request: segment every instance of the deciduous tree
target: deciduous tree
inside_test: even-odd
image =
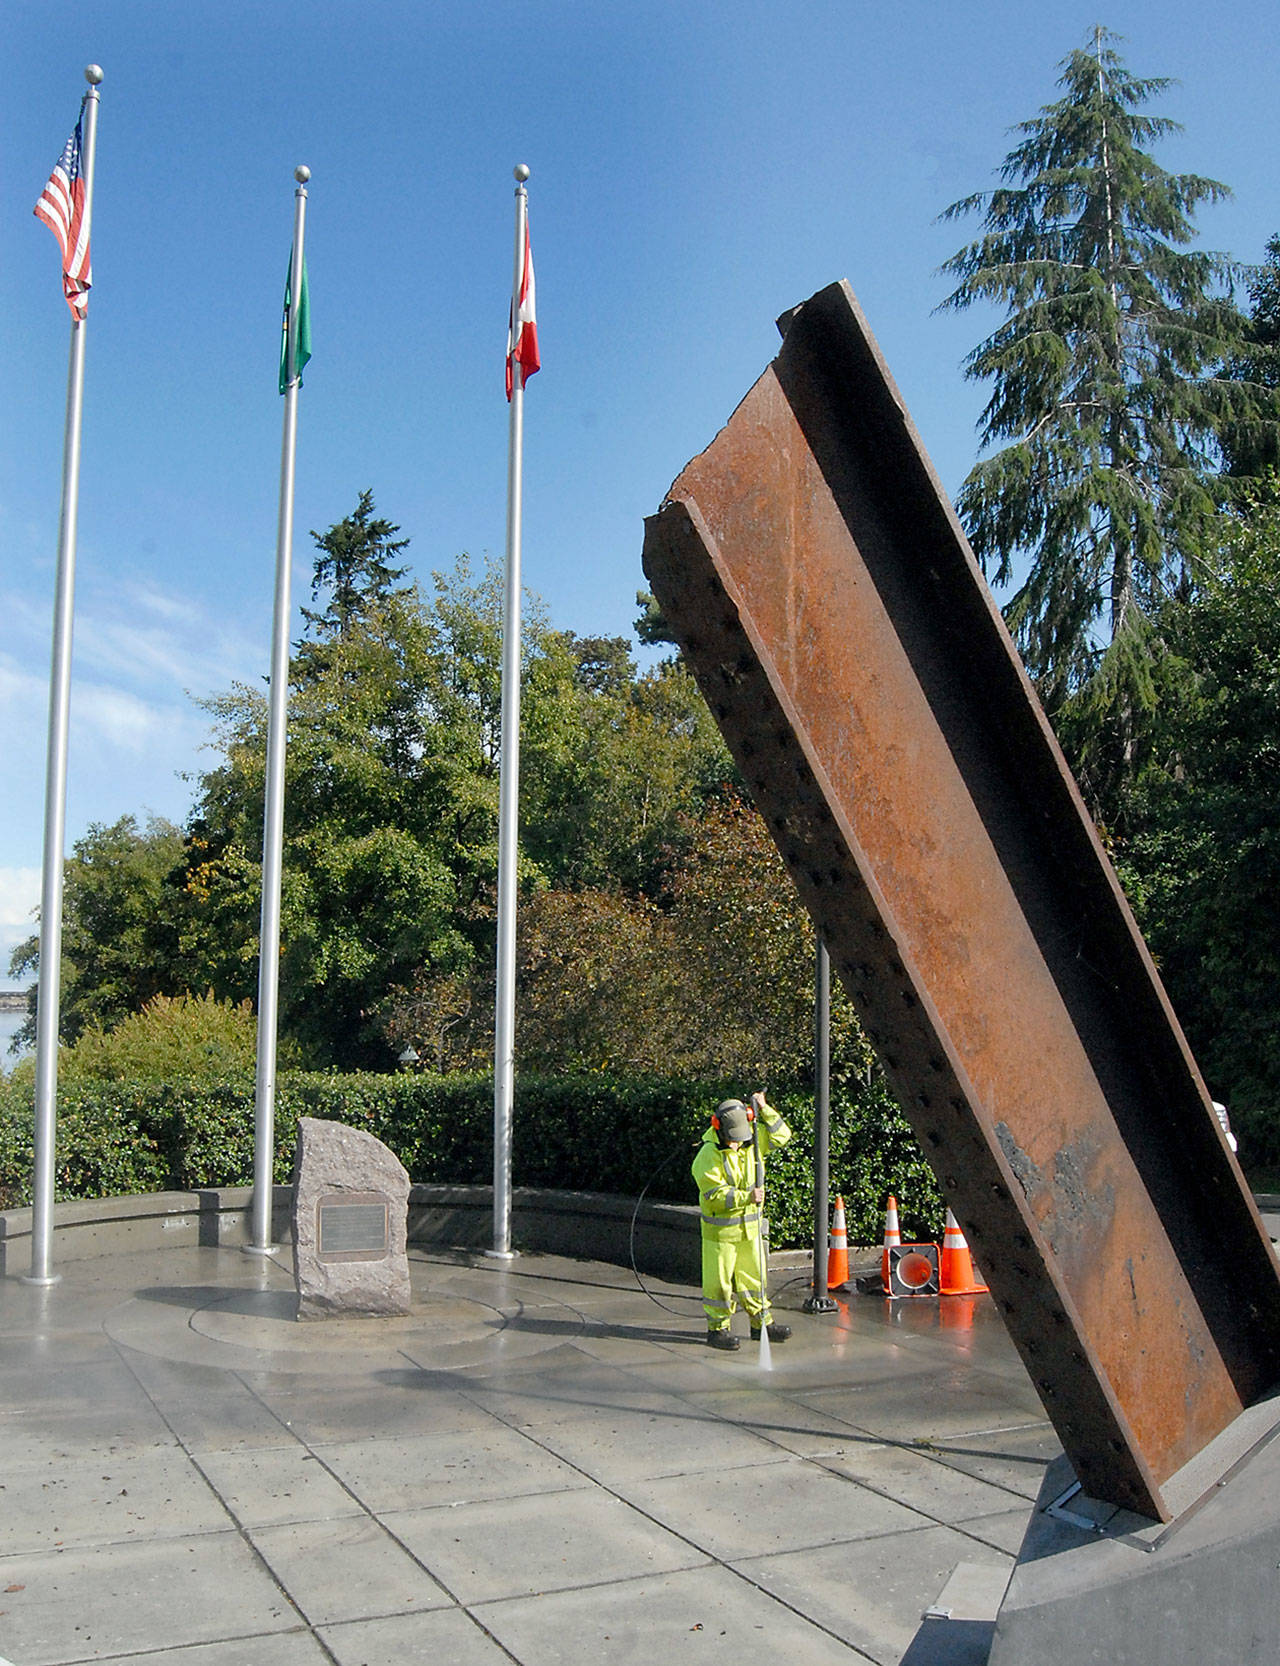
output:
[[[170,987],[175,949],[173,875],[184,859],[181,830],[165,820],[153,817],[141,828],[133,815],[125,815],[109,826],[94,823],[76,843],[64,869],[64,917],[61,1008],[62,1038],[73,1043],[88,1026],[108,1028]],[[16,948],[9,969],[16,978],[39,973],[39,937],[35,934]],[[35,1044],[35,989],[33,985],[29,1017],[14,1046]]]

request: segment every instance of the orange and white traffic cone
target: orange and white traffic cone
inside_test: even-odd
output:
[[[901,1237],[896,1198],[891,1195],[887,1199],[886,1218],[881,1268],[884,1293],[889,1294],[891,1289],[889,1249],[901,1245]]]
[[[989,1287],[976,1278],[968,1245],[952,1211],[948,1207],[940,1263],[940,1289],[944,1296],[970,1295],[987,1291]]]
[[[832,1224],[829,1236],[829,1247],[827,1269],[827,1289],[838,1289],[849,1283],[848,1240],[844,1201],[842,1195],[838,1194],[835,1201]]]

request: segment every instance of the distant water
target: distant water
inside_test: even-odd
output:
[[[0,1011],[0,1072],[8,1073],[16,1062],[18,1055],[11,1054],[9,1050],[10,1043],[25,1021],[25,1012]]]

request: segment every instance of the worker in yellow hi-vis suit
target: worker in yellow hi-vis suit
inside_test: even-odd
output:
[[[718,1107],[691,1168],[700,1192],[703,1302],[708,1322],[708,1345],[731,1352],[741,1345],[729,1328],[737,1297],[748,1313],[752,1339],[758,1341],[765,1326],[770,1342],[783,1342],[792,1334],[789,1326],[772,1322],[762,1257],[763,1167],[757,1185],[754,1122],[762,1161],[771,1149],[786,1144],[792,1131],[762,1093],[754,1093],[750,1110],[740,1099],[725,1100]]]

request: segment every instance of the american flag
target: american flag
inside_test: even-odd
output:
[[[75,319],[81,321],[86,318],[88,293],[92,282],[89,241],[89,224],[84,215],[85,188],[81,170],[82,114],[34,209],[34,214],[55,234],[62,252],[63,280],[65,297]]]
[[[512,319],[509,325],[506,365],[506,392],[508,401],[512,397],[514,382],[514,364],[518,362],[521,368],[521,386],[540,368],[535,305],[535,283],[528,226],[526,221],[523,268],[518,303],[512,305]]]

